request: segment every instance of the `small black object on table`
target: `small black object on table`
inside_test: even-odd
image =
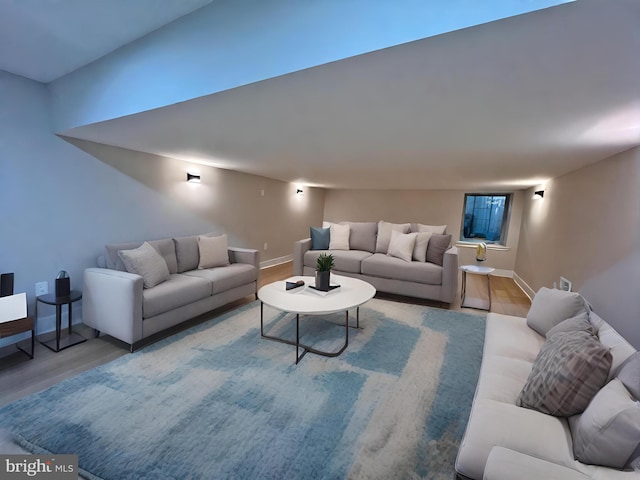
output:
[[[38,317],[37,311],[39,302],[50,305],[56,306],[56,334],[55,338],[47,341],[41,341],[39,342],[56,353],[62,350],[77,344],[85,342],[87,339],[76,333],[72,333],[72,303],[82,299],[82,293],[78,291],[72,290],[68,295],[59,297],[54,294],[47,294],[36,297],[36,321]],[[68,305],[68,335],[61,339],[62,319],[62,305]]]

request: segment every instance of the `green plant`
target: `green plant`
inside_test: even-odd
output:
[[[330,271],[334,266],[334,258],[332,254],[321,253],[317,259],[317,263],[316,270],[321,272],[324,271]]]

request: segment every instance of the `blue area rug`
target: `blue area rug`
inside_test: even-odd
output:
[[[329,358],[308,354],[295,366],[295,347],[261,338],[259,328],[260,303],[254,302],[132,354],[86,372],[0,409],[0,426],[12,430],[31,451],[78,454],[80,467],[89,478],[121,480],[130,479],[365,479],[452,478],[456,452],[466,424],[478,376],[484,335],[484,317],[375,299],[360,308],[360,330],[350,329],[350,345],[340,357]],[[344,314],[320,318],[304,317],[300,323],[304,341],[329,351],[344,339]],[[292,317],[265,306],[266,330],[283,335],[295,334]]]

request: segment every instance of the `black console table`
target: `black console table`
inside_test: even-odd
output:
[[[54,294],[41,295],[36,297],[36,309],[35,316],[37,322],[38,314],[38,303],[43,303],[48,305],[52,305],[56,307],[56,334],[55,339],[39,342],[56,353],[64,349],[86,341],[86,339],[80,335],[72,332],[72,304],[82,298],[82,292],[72,290],[69,295],[58,297]],[[62,309],[63,305],[68,305],[68,335],[61,339],[62,321]]]

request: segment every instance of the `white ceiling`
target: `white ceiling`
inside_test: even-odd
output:
[[[281,180],[333,188],[464,189],[504,190],[526,188],[640,144],[640,0],[582,0],[572,3],[375,52],[147,112],[78,128],[64,134],[102,143],[260,175]]]
[[[211,2],[213,0],[181,0],[177,1],[157,0],[0,0],[0,69],[41,82],[47,83],[81,67]]]

